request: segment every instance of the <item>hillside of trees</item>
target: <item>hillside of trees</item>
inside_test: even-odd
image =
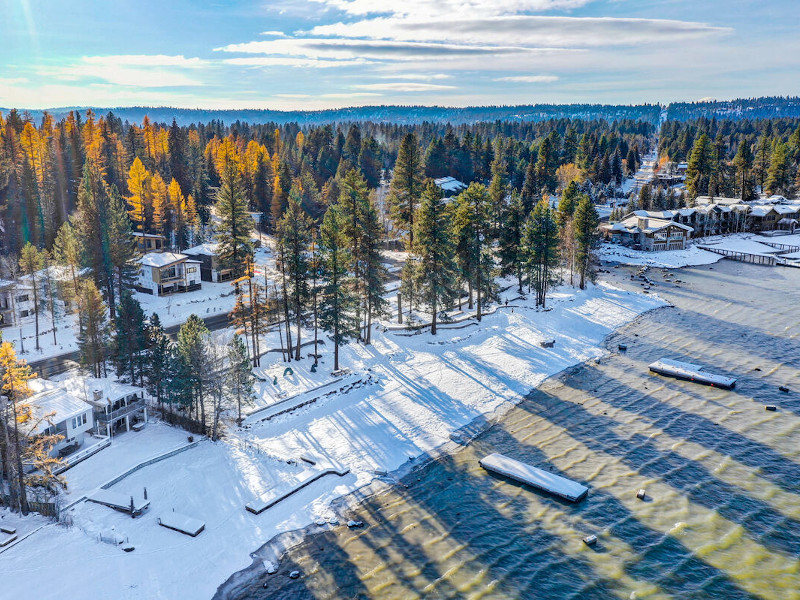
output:
[[[687,195],[691,199],[701,195],[736,197],[746,200],[756,199],[758,191],[789,197],[800,189],[800,117],[788,118],[749,120],[713,119],[703,118],[687,122],[667,121],[662,126],[659,139],[659,153],[663,160],[675,162],[688,162]]]
[[[402,124],[440,123],[463,124],[500,121],[544,121],[553,119],[614,120],[638,120],[658,124],[660,105],[542,104],[530,105],[465,107],[418,106],[399,106],[395,105],[351,107],[336,109],[305,111],[301,110],[291,111],[248,109],[233,110],[189,109],[166,107],[120,107],[108,109],[91,109],[98,113],[112,112],[120,119],[140,124],[146,116],[152,121],[169,123],[174,120],[181,125],[219,121],[229,124],[239,122],[254,124],[275,124],[282,125],[293,123],[306,126],[330,123],[344,123],[369,121]],[[65,118],[72,112],[84,113],[92,107],[66,107],[46,110],[56,121]],[[34,121],[39,122],[46,111],[32,109],[29,113]],[[0,108],[0,113],[7,114],[11,110]]]
[[[716,100],[680,103],[672,103],[667,106],[667,116],[668,120],[689,121],[703,118],[712,119],[740,120],[783,119],[800,117],[800,97],[761,97],[755,98],[728,100]]]

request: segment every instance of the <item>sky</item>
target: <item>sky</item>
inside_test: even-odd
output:
[[[313,109],[384,104],[453,106],[548,103],[631,103],[685,101],[776,95],[800,95],[800,0],[277,0],[273,1],[219,0],[204,2],[189,0],[0,0],[0,107],[33,109],[72,106],[116,107],[138,105],[195,108],[230,108]]]

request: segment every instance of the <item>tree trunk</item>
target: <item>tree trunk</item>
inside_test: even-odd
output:
[[[28,515],[28,510],[27,497],[26,492],[22,459],[22,454],[19,437],[18,418],[16,407],[16,400],[14,397],[14,390],[12,389],[9,394],[9,398],[12,408],[12,415],[14,422],[14,440],[16,457],[19,498],[18,497],[20,510],[23,515]]]
[[[435,294],[432,303],[432,313],[431,334],[436,336],[437,330],[436,328],[437,324],[437,304]]]

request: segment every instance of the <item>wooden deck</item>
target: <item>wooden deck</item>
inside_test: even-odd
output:
[[[775,256],[749,253],[724,249],[713,246],[699,245],[699,248],[718,254],[737,261],[773,266],[777,263]]]

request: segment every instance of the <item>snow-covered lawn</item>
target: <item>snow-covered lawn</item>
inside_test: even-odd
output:
[[[368,382],[348,392],[321,396],[316,402],[228,435],[222,442],[201,441],[196,447],[139,470],[111,487],[112,491],[140,497],[146,486],[151,507],[136,520],[97,504],[79,503],[70,512],[73,528],[45,527],[2,556],[4,594],[16,598],[208,598],[231,573],[250,565],[250,554],[278,533],[303,527],[318,519],[331,517],[330,501],[374,479],[373,470],[393,471],[408,464],[408,459],[446,447],[450,433],[479,417],[508,407],[550,375],[579,362],[600,356],[605,336],[640,313],[660,305],[658,298],[622,291],[603,284],[585,290],[559,289],[552,294],[546,312],[533,309],[532,300],[512,302],[476,324],[410,336],[404,331],[375,331],[371,347],[351,344],[342,349],[341,363]],[[114,445],[67,472],[73,498],[145,459],[185,443],[185,432],[152,422],[143,432],[120,435]],[[329,474],[256,517],[247,512],[244,505],[272,488],[289,486],[307,476],[310,467],[286,462],[312,451],[352,469],[345,478]],[[157,517],[173,510],[205,522],[206,530],[194,539],[158,526]],[[98,540],[115,536],[136,546],[132,554]],[[321,373],[331,373],[332,349],[329,342],[323,350]],[[91,586],[84,577],[63,577],[64,573],[80,573],[91,563]],[[555,339],[555,348],[540,348],[543,339]],[[307,357],[297,365],[299,374],[311,364]]]
[[[777,239],[758,237],[752,234],[735,234],[726,236],[715,236],[704,238],[696,242],[700,246],[709,246],[729,251],[743,252],[753,254],[766,255],[778,253],[781,250],[760,242],[759,240],[788,244],[790,242],[782,242]]]
[[[636,250],[616,244],[604,243],[599,252],[599,257],[605,261],[629,265],[645,265],[654,267],[671,268],[711,264],[721,260],[722,256],[699,248],[695,246],[690,246],[683,250],[674,250],[655,252],[651,252]]]

